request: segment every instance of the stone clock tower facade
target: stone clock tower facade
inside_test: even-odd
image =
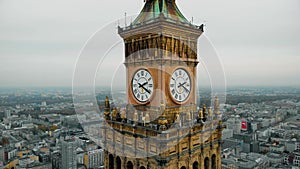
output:
[[[197,67],[198,63],[197,52],[197,42],[203,31],[203,25],[197,26],[190,23],[179,10],[174,0],[146,0],[144,8],[137,18],[128,27],[118,28],[119,35],[124,39],[127,93],[127,99],[128,103],[126,109],[122,109],[110,107],[109,98],[106,99],[104,116],[106,122],[101,133],[104,141],[105,153],[105,168],[110,169],[143,169],[147,168],[156,169],[160,168],[173,169],[217,169],[221,168],[221,142],[222,124],[220,120],[220,113],[218,99],[217,97],[214,102],[213,108],[209,107],[197,108],[196,102],[197,78]]]

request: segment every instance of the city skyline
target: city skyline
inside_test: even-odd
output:
[[[142,9],[144,1],[132,1],[133,5],[125,1],[88,1],[61,1],[41,2],[34,0],[23,2],[2,0],[0,8],[0,20],[3,24],[0,28],[0,56],[1,60],[0,67],[0,87],[45,86],[71,86],[74,67],[80,50],[91,35],[100,28],[123,17],[126,11],[128,16],[135,15]],[[300,13],[298,0],[280,1],[269,0],[259,1],[243,2],[232,0],[227,2],[181,1],[177,2],[184,15],[198,25],[202,23],[206,24],[206,35],[213,43],[223,63],[228,86],[299,86],[300,82],[298,75],[300,71],[298,64],[300,60],[299,54],[300,35],[297,31],[300,27],[297,17]],[[128,17],[128,22],[135,18]],[[121,50],[119,57],[123,57]],[[121,4],[116,7],[116,3]]]

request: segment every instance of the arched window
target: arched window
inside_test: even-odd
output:
[[[196,160],[193,164],[193,169],[198,169],[199,167],[198,168],[199,164]]]
[[[133,163],[130,161],[128,161],[126,167],[128,169],[133,169]]]
[[[187,167],[183,166],[179,169],[187,169],[185,168]]]
[[[204,161],[204,168],[207,169],[208,169],[210,165],[209,164],[209,158],[207,156]]]
[[[110,154],[109,157],[109,169],[114,169],[114,159],[113,155]]]
[[[122,163],[120,158],[119,155],[116,159],[116,167],[117,169],[121,169],[121,163]]]
[[[214,155],[216,154],[212,155],[211,162],[212,160],[211,167],[212,169],[216,169],[216,164],[217,166],[216,161],[216,155]]]
[[[143,166],[141,166],[140,169],[147,169]]]

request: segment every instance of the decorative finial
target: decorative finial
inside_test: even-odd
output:
[[[164,131],[167,130],[167,126],[166,126],[168,123],[168,121],[166,117],[166,113],[167,112],[163,111],[162,116],[159,118],[158,123],[160,126],[160,130]]]
[[[213,117],[213,114],[212,107],[209,107],[208,110],[208,114],[209,118]]]
[[[203,109],[202,107],[203,110],[204,115],[206,112],[206,106],[207,105],[203,104]]]
[[[199,28],[203,33],[204,31],[204,29],[205,25],[203,24],[199,26]]]
[[[204,116],[203,111],[204,110],[200,109],[199,114],[198,116],[200,120],[203,120]]]
[[[147,112],[145,116],[145,123],[148,124],[151,122],[149,112]]]
[[[192,119],[191,114],[190,112],[187,112],[187,116],[186,120],[189,121],[193,120]]]
[[[165,110],[166,106],[163,102],[164,101],[161,101],[160,110],[163,111]]]
[[[121,112],[121,117],[123,120],[127,118],[126,113],[126,109],[123,109],[122,114]]]
[[[219,111],[220,107],[219,99],[217,95],[215,98],[214,105],[214,109],[215,111]]]
[[[126,118],[127,118],[126,109],[123,109],[121,115],[122,122],[125,122]]]
[[[105,104],[104,113],[105,118],[108,119],[110,118],[110,105],[108,96],[106,96]]]
[[[204,116],[203,110],[201,107],[198,114],[197,122],[199,123],[203,123],[205,121]]]
[[[110,104],[108,96],[106,96],[105,103],[105,107],[106,109],[110,109]]]
[[[118,113],[117,108],[113,108],[112,113],[112,119],[115,120],[117,119],[118,115]]]
[[[176,113],[175,118],[175,123],[180,123],[180,118],[179,113]]]
[[[138,113],[139,112],[135,111],[133,119],[134,122],[138,122]]]
[[[214,105],[214,112],[218,117],[221,113],[220,112],[220,106],[219,99],[216,95]]]

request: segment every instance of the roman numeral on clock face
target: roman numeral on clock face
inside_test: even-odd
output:
[[[176,91],[175,93],[175,89],[172,90],[172,95],[175,95]]]

